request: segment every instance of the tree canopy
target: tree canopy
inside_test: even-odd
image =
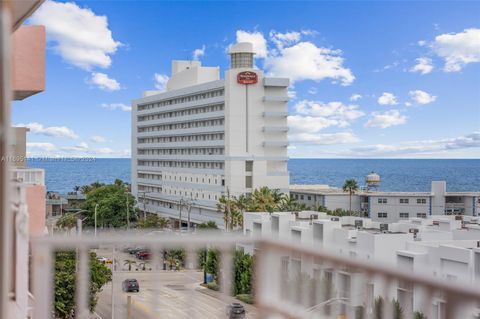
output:
[[[75,307],[75,296],[76,274],[76,256],[74,251],[67,251],[65,252],[57,252],[55,255],[55,301],[54,306],[55,318],[65,319],[74,317]],[[90,298],[89,303],[90,311],[94,312],[97,302],[97,295],[105,284],[111,281],[112,277],[112,273],[110,269],[106,267],[103,263],[96,259],[96,253],[90,253]]]
[[[255,189],[252,193],[244,195],[243,194],[238,197],[228,195],[223,195],[219,200],[217,206],[218,211],[224,214],[224,220],[226,228],[231,230],[243,226],[243,212],[269,212],[271,213],[277,211],[299,211],[309,209],[305,204],[300,204],[288,195],[281,192],[277,189],[271,189],[267,187],[263,187],[259,189]]]
[[[162,229],[166,227],[169,223],[169,221],[167,218],[160,216],[156,214],[149,214],[150,215],[147,215],[145,221],[143,218],[139,218],[137,225],[138,228],[151,229]]]
[[[86,195],[86,199],[84,203],[82,203],[81,208],[87,211],[84,215],[88,217],[85,221],[85,225],[90,226],[94,226],[94,215],[95,207],[98,203],[97,210],[97,227],[122,227],[127,225],[127,208],[129,213],[129,220],[132,221],[136,220],[136,214],[134,208],[135,202],[135,198],[129,191],[129,184],[117,179],[113,184],[102,184],[97,182],[82,188],[82,192]]]

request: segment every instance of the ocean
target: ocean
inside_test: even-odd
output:
[[[480,159],[290,159],[289,164],[291,183],[298,184],[327,184],[331,186],[341,187],[345,179],[355,178],[360,185],[364,185],[364,177],[373,170],[381,176],[381,184],[380,189],[384,191],[430,191],[431,180],[447,180],[447,191],[480,191]],[[45,168],[47,190],[65,193],[72,190],[76,185],[80,186],[97,181],[107,183],[113,182],[116,178],[130,182],[130,159],[120,158],[102,159],[87,161],[81,161],[77,159],[62,160],[34,159],[28,159],[28,167]]]

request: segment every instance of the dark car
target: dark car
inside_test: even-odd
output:
[[[122,282],[122,290],[126,292],[139,292],[139,285],[137,280],[135,279],[127,279]]]
[[[129,251],[128,252],[133,255],[136,255],[137,252],[146,250],[146,248],[144,247],[136,247],[129,249]]]
[[[230,303],[232,304],[228,305],[226,310],[227,318],[231,319],[236,318],[245,318],[245,310],[242,304],[238,303]]]
[[[151,256],[151,255],[150,251],[145,251],[146,250],[142,251],[139,251],[135,254],[138,259],[143,260],[150,260]]]

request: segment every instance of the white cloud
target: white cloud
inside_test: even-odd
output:
[[[358,94],[354,94],[350,97],[350,101],[356,101],[362,98],[362,95]]]
[[[14,126],[19,127],[28,127],[31,133],[36,134],[48,136],[59,137],[64,137],[72,139],[77,139],[78,137],[73,130],[67,127],[63,126],[57,126],[45,127],[44,125],[37,122],[31,122],[33,123],[23,124],[21,123]]]
[[[56,150],[56,146],[51,143],[41,142],[28,142],[26,143],[27,149],[27,153],[31,153],[31,151],[36,150],[40,151],[44,151],[48,152]]]
[[[115,91],[120,90],[120,83],[115,80],[116,79],[109,78],[107,74],[96,72],[95,72],[91,74],[91,79],[90,77],[89,83],[94,85],[103,90],[108,91]]]
[[[418,45],[422,47],[426,45],[427,43],[427,41],[423,40],[419,40],[417,43]]]
[[[167,83],[169,79],[169,77],[168,76],[163,74],[155,73],[154,76],[155,84],[155,88],[161,91],[165,91],[166,89]]]
[[[82,142],[77,145],[73,146],[69,146],[63,147],[61,149],[68,152],[87,152],[89,149],[88,143]]]
[[[311,134],[316,133],[326,128],[330,127],[339,126],[339,122],[336,120],[323,117],[306,116],[296,115],[288,116],[288,125],[290,134],[307,133]]]
[[[388,64],[384,66],[380,69],[375,69],[374,72],[382,72],[388,70],[397,68],[400,64],[399,60],[395,61],[390,64]]]
[[[284,33],[276,32],[275,30],[271,30],[269,34],[270,40],[275,44],[277,48],[281,49],[285,46],[289,46],[294,44],[300,41],[301,37],[301,33],[299,32],[293,31]]]
[[[398,104],[396,96],[394,94],[387,92],[383,92],[383,94],[378,98],[377,102],[381,105],[394,105]]]
[[[268,52],[267,47],[267,42],[263,34],[263,33],[256,31],[252,32],[248,32],[243,30],[237,30],[236,34],[236,38],[237,42],[250,42],[253,44],[253,48],[255,53],[255,57],[259,58],[263,58],[267,57]]]
[[[424,91],[420,90],[413,90],[415,91],[410,91],[409,94],[411,98],[415,103],[420,104],[422,105],[431,103],[435,101],[437,97],[438,96],[434,96]]]
[[[314,95],[318,93],[318,92],[317,88],[313,87],[312,87],[308,89],[308,93],[312,95]]]
[[[323,133],[321,131],[326,128],[333,127],[345,128],[358,118],[364,116],[363,112],[359,110],[357,105],[345,105],[340,102],[331,102],[327,103],[304,100],[298,102],[294,107],[297,114],[288,117],[289,135],[289,141],[296,143],[302,143],[324,145],[352,143],[360,141],[353,133],[349,132]]]
[[[416,59],[416,64],[408,71],[413,72],[420,72],[422,75],[430,73],[433,69],[432,59],[424,57],[421,57]]]
[[[83,69],[88,70],[94,67],[108,68],[111,64],[111,55],[114,54],[121,43],[113,39],[112,33],[108,27],[107,17],[97,15],[91,10],[87,8],[82,8],[72,2],[63,3],[52,1],[46,1],[42,6],[35,11],[29,21],[32,24],[44,25],[46,28],[48,39],[55,42],[54,50],[67,62]]]
[[[205,44],[204,46],[203,44],[202,48],[198,48],[193,51],[192,56],[193,54],[193,59],[196,60],[197,60],[203,56],[204,56],[206,48]]]
[[[291,99],[296,99],[296,91],[294,90],[289,89],[287,92],[288,97]]]
[[[382,128],[382,129],[387,128],[393,126],[404,124],[406,123],[406,116],[402,115],[398,110],[393,109],[382,113],[380,112],[373,112],[370,118],[365,125],[365,127]]]
[[[458,33],[448,33],[437,36],[431,46],[433,50],[437,55],[445,60],[444,71],[447,72],[457,72],[464,68],[467,64],[471,63],[480,62],[480,29],[474,28],[470,28]]]
[[[95,143],[103,143],[107,142],[107,138],[102,136],[96,135],[95,135],[91,137],[90,140]]]
[[[130,112],[131,110],[131,106],[121,103],[102,103],[100,107],[105,108],[109,110],[121,110],[125,112]]]
[[[424,153],[435,154],[439,154],[444,153],[448,155],[449,151],[463,149],[480,148],[480,131],[458,137],[434,140],[424,140],[399,143],[399,145],[393,145],[377,144],[364,146],[353,148],[347,153],[352,156],[365,156],[372,157],[381,156],[416,155]]]
[[[337,133],[318,133],[314,134],[308,133],[301,133],[293,134],[289,135],[289,140],[292,142],[310,144],[320,145],[324,145],[345,144],[356,143],[360,141],[358,137],[354,134],[350,132],[341,132]]]
[[[353,82],[355,78],[350,69],[343,67],[344,60],[341,56],[341,51],[328,48],[318,47],[314,44],[310,42],[299,42],[292,46],[279,49],[277,53],[273,55],[269,55],[265,60],[265,66],[271,76],[282,76],[290,78],[292,83],[297,81],[308,80],[320,81],[327,78],[332,79],[334,83],[339,82],[343,85],[349,85]]]
[[[331,126],[345,127],[349,126],[351,122],[365,115],[365,113],[359,110],[357,105],[346,105],[340,102],[333,102],[325,103],[317,101],[301,100],[294,106],[297,113],[301,115],[327,119]]]

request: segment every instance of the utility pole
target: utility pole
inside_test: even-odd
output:
[[[181,200],[178,203],[179,207],[180,205],[179,216],[179,232],[181,232],[182,222],[182,211],[183,203],[183,199],[179,199]]]
[[[95,205],[94,214],[94,237],[97,237],[97,212],[98,204]]]
[[[146,192],[143,192],[143,219],[145,223],[146,221],[146,197],[145,199],[146,195]]]
[[[127,190],[126,197],[126,201],[127,223],[127,230],[131,229],[130,228],[130,222],[129,209],[128,192]]]
[[[143,196],[143,219],[145,223],[146,220],[146,193],[150,193],[151,192],[142,191],[138,191],[139,194],[140,192]]]

